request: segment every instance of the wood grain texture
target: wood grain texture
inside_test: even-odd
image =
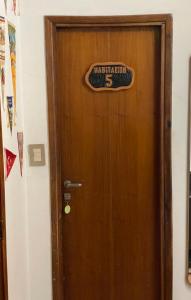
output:
[[[71,252],[63,247],[67,245],[66,240],[71,245],[76,245],[83,237],[82,230],[83,226],[74,222],[79,222],[74,218],[68,225],[73,235],[75,230],[75,225],[79,225],[79,239],[77,234],[77,240],[71,237],[71,242],[68,239],[65,225],[62,232],[61,225],[62,221],[62,209],[60,184],[61,172],[60,166],[61,158],[58,152],[59,147],[61,146],[59,142],[59,133],[56,133],[55,126],[55,115],[59,120],[63,113],[62,109],[64,109],[64,118],[66,123],[70,124],[70,129],[67,134],[69,141],[74,148],[77,149],[77,144],[83,146],[83,150],[87,153],[86,149],[93,149],[94,145],[94,156],[96,153],[96,149],[103,147],[103,149],[113,149],[109,154],[106,150],[99,159],[100,164],[92,165],[92,153],[89,157],[87,154],[87,160],[95,171],[94,177],[99,172],[103,173],[103,177],[100,177],[97,183],[98,189],[94,191],[93,188],[93,183],[96,178],[87,179],[90,177],[84,177],[87,180],[89,188],[85,191],[85,190],[78,191],[78,195],[74,193],[74,197],[80,199],[84,199],[84,212],[82,214],[86,221],[90,218],[92,220],[96,223],[96,231],[92,234],[93,238],[97,234],[103,243],[103,236],[105,236],[106,238],[102,253],[97,256],[97,250],[94,252],[95,241],[90,245],[86,242],[83,243],[88,253],[95,253],[96,257],[95,260],[98,266],[96,271],[88,278],[89,282],[89,286],[86,299],[92,299],[91,291],[96,290],[96,283],[99,287],[103,287],[103,295],[108,299],[118,299],[121,294],[122,296],[129,292],[133,300],[142,299],[143,294],[146,293],[147,298],[156,299],[171,300],[172,288],[171,290],[172,278],[172,256],[171,249],[172,243],[171,236],[171,189],[170,166],[170,146],[170,130],[169,126],[170,122],[171,84],[171,74],[165,69],[169,66],[168,62],[171,63],[171,28],[168,29],[167,23],[171,23],[171,16],[155,16],[150,18],[147,16],[142,17],[134,17],[134,19],[126,17],[122,19],[120,23],[118,18],[98,18],[97,23],[103,21],[104,24],[109,26],[109,32],[111,29],[110,24],[115,24],[119,22],[122,28],[129,26],[124,26],[124,22],[130,26],[131,20],[135,26],[134,31],[139,31],[136,27],[140,25],[140,31],[145,31],[154,33],[151,44],[155,44],[153,38],[158,46],[160,35],[157,34],[161,31],[161,61],[157,62],[153,59],[151,65],[159,68],[159,77],[161,74],[161,78],[158,78],[160,83],[158,96],[161,107],[150,107],[151,111],[157,111],[158,116],[156,119],[152,116],[149,123],[145,122],[143,127],[152,130],[153,134],[147,132],[147,136],[155,136],[156,140],[152,139],[149,149],[153,153],[150,157],[146,156],[150,161],[155,161],[157,166],[159,162],[156,158],[160,156],[161,168],[159,167],[152,171],[156,175],[152,182],[155,188],[151,192],[150,196],[154,193],[156,199],[159,199],[159,203],[150,203],[144,202],[153,197],[147,197],[140,203],[151,204],[150,209],[147,211],[148,215],[157,212],[157,220],[161,220],[158,224],[156,220],[152,235],[147,239],[143,247],[138,247],[137,244],[136,233],[134,237],[133,230],[121,232],[121,237],[117,225],[117,230],[113,224],[112,220],[126,224],[125,220],[127,211],[127,206],[122,210],[124,203],[128,202],[129,208],[128,213],[132,212],[132,216],[136,208],[138,215],[142,215],[139,212],[138,200],[140,196],[138,198],[134,191],[135,185],[140,188],[137,189],[144,192],[148,187],[148,178],[150,178],[149,171],[145,167],[145,178],[142,180],[142,174],[138,176],[138,167],[130,167],[131,173],[126,166],[120,166],[122,159],[126,162],[126,159],[131,165],[134,155],[131,149],[130,152],[125,152],[122,141],[127,140],[123,137],[128,127],[129,129],[130,120],[126,120],[136,115],[132,104],[128,107],[126,107],[122,96],[119,96],[120,105],[116,105],[114,98],[109,106],[107,98],[104,107],[99,106],[94,98],[92,100],[94,104],[94,111],[86,102],[86,98],[82,97],[82,104],[88,109],[84,111],[89,114],[87,129],[84,124],[84,119],[82,108],[79,103],[81,96],[81,92],[77,93],[79,97],[74,98],[75,105],[73,107],[69,100],[71,97],[67,97],[67,99],[64,107],[58,107],[56,100],[59,96],[62,98],[60,91],[63,91],[63,85],[59,86],[59,95],[55,95],[57,78],[56,77],[54,65],[56,63],[55,56],[55,44],[57,47],[56,34],[56,23],[60,28],[60,23],[65,24],[61,27],[69,28],[71,24],[78,24],[80,21],[81,27],[88,24],[97,26],[95,22],[96,18],[87,18],[58,18],[56,22],[55,18],[46,18],[46,33],[48,50],[47,48],[47,65],[49,72],[47,72],[48,81],[49,109],[50,144],[51,150],[50,154],[51,163],[52,195],[54,197],[52,203],[52,213],[53,233],[52,237],[53,241],[53,276],[54,299],[70,299],[70,294],[64,294],[67,290],[63,288],[64,284],[63,283],[67,281],[67,286],[72,283],[76,282],[77,278],[69,270],[67,276],[65,276],[63,271],[71,267],[67,264],[72,260],[64,259],[64,267],[61,260],[69,254],[68,258],[75,257],[75,250]],[[153,249],[156,245],[160,245],[161,253],[159,259],[160,263],[156,265],[158,270],[157,281],[155,276],[151,280],[149,273],[141,271],[138,277],[128,277],[128,272],[126,266],[130,265],[132,269],[132,264],[130,260],[136,253],[139,257],[138,263],[134,258],[135,268],[138,264],[142,269],[145,268],[143,256],[139,255],[141,250],[144,249],[148,254],[147,250],[150,249],[151,253],[150,261],[154,260],[159,255],[159,251],[153,251]],[[133,130],[132,128],[128,135],[131,142],[135,147],[138,159],[142,161],[145,154],[144,147],[141,152],[141,144],[138,148],[138,144],[144,136],[132,134]],[[142,272],[147,274],[144,282],[148,282],[148,289],[141,295],[133,286],[134,280],[137,280],[141,286],[140,278],[143,276]],[[76,166],[80,166],[80,161],[82,160],[84,166],[89,165],[85,162],[84,153],[80,159],[76,157],[73,163],[69,154],[69,156],[64,159],[71,163],[71,167],[70,172],[73,172]],[[75,132],[73,126],[78,126],[75,128],[83,128],[83,133],[89,134],[88,142],[85,142],[82,134],[75,142],[72,136],[72,132]],[[100,207],[100,202],[93,201],[94,207],[90,211],[88,207],[87,200],[90,195],[90,190],[95,192],[95,196],[91,198],[94,200],[101,199],[102,204]],[[115,198],[119,191],[118,189],[113,189],[113,182],[115,182],[120,189],[122,196],[119,195],[119,207],[115,205],[114,215],[112,212],[115,202]],[[126,176],[126,180],[130,180],[133,184],[127,187],[124,186],[124,180],[122,186],[120,183],[121,174]],[[126,255],[127,251],[127,240],[125,243],[123,238],[124,236],[132,239],[129,255]],[[80,201],[75,201],[74,211],[73,213],[75,217],[77,213],[77,209],[80,209]],[[85,232],[90,238],[92,226],[87,225],[85,228]],[[103,279],[104,282],[100,281],[100,274],[104,273],[103,270],[109,275],[108,278]],[[68,85],[64,85],[64,92],[67,96],[71,95]],[[97,221],[95,217],[94,211],[100,212],[98,211],[103,211],[103,215],[99,216]],[[88,271],[92,270],[91,261],[83,267]],[[141,224],[144,222],[141,216],[137,226],[139,228],[138,233],[142,229]],[[153,53],[153,57],[160,56],[160,52],[157,47]],[[158,89],[149,75],[149,79],[155,88],[154,91],[151,87],[151,94]],[[158,141],[160,145],[161,152],[152,147]],[[155,179],[161,176],[161,184],[157,188]],[[130,217],[127,225],[132,228],[134,220]],[[67,42],[64,45],[64,51],[68,51],[68,55],[70,55],[74,49],[70,52],[67,46]],[[113,141],[115,138],[120,140],[119,146],[114,146]],[[159,241],[153,242],[158,230],[159,232]],[[83,252],[80,252],[80,257],[85,260],[89,258],[86,257]],[[99,137],[93,141],[92,141],[92,131],[95,138],[95,131]],[[151,26],[150,29],[141,28],[146,25],[140,22],[147,22],[147,26]],[[154,294],[159,288],[160,284],[162,288],[161,293],[158,291],[156,298]],[[117,253],[124,253],[124,255],[120,256],[117,261],[115,260],[116,256],[118,257]],[[135,132],[139,131],[137,130],[138,123],[135,122],[134,127]],[[85,292],[81,290],[81,295],[79,299],[83,299]],[[82,276],[79,282],[83,283],[86,278]],[[63,175],[73,175],[73,179],[79,180],[71,173]],[[115,129],[120,125],[120,129],[121,134]],[[108,254],[107,249],[111,249],[109,257],[106,255]],[[144,42],[145,38],[139,40],[140,44]],[[122,195],[126,193],[127,202],[123,201],[126,198]],[[83,65],[85,57],[78,66]],[[74,82],[77,82],[78,78],[77,79],[73,73],[74,78]],[[111,161],[115,161],[116,165],[112,166]],[[110,128],[109,133],[109,137],[108,139],[107,128]],[[149,282],[153,283],[153,287],[149,287]],[[91,125],[98,121],[98,126]],[[127,278],[129,278],[129,283],[126,287]],[[55,163],[58,168],[53,170],[53,165],[55,168]],[[154,26],[153,22],[156,22],[156,27],[151,27]],[[67,148],[68,143],[64,143],[65,147]],[[146,247],[150,244],[152,249]],[[80,265],[74,260],[76,263],[75,267]],[[106,49],[101,49],[103,54]],[[126,30],[120,30],[123,34]],[[77,118],[76,112],[80,112]],[[61,127],[59,122],[57,129]],[[86,171],[83,171],[82,179]],[[104,232],[103,228],[110,229],[105,231]],[[113,271],[112,265],[116,265]],[[72,299],[76,299],[74,295],[72,295]],[[145,107],[142,111],[144,116]],[[70,65],[74,68],[76,64]],[[65,218],[64,220],[67,226],[67,221]],[[99,145],[100,141],[101,140],[103,144]],[[142,181],[142,188],[140,184],[141,179]],[[117,32],[117,27],[113,32]],[[79,33],[75,35],[75,36],[75,40]],[[143,97],[143,99],[147,99],[147,96]],[[161,111],[163,114],[163,118],[161,117]],[[96,148],[95,145],[95,140],[97,141]],[[106,183],[106,178],[110,183]],[[125,212],[122,217],[121,212]],[[102,263],[98,263],[100,258]],[[143,117],[140,110],[140,115],[138,115]],[[165,36],[168,31],[168,37]],[[166,183],[169,183],[168,189]],[[110,204],[108,207],[108,198]],[[107,237],[107,232],[109,232],[109,236]],[[102,295],[97,298],[101,299]],[[82,42],[78,42],[81,46]],[[107,48],[107,56],[109,52]],[[161,68],[157,64],[161,64]],[[132,97],[136,97],[135,95],[131,95]],[[104,172],[104,164],[106,168]],[[128,171],[132,176],[128,175]],[[104,183],[102,187],[102,179]],[[155,192],[159,190],[159,194]],[[63,246],[63,238],[65,242]],[[113,245],[117,244],[117,248]],[[123,113],[127,110],[128,113]],[[128,199],[133,199],[132,202]],[[91,280],[96,279],[95,282]],[[113,19],[113,23],[112,23],[111,19]],[[100,27],[100,31],[103,32]],[[170,97],[167,99],[167,95]],[[52,109],[56,107],[58,109]],[[159,132],[157,128],[160,128]],[[70,80],[70,75],[68,75]],[[104,214],[106,218],[103,217]],[[119,246],[117,242],[119,241]]]
[[[143,297],[149,300],[153,299],[160,300],[160,250],[160,225],[160,177],[160,154],[157,150],[160,144],[160,85],[156,84],[160,81],[160,33],[156,27],[142,27],[136,30],[130,27],[126,30],[94,31],[60,30],[57,36],[57,88],[60,99],[57,104],[59,112],[59,128],[61,143],[62,182],[68,178],[83,183],[83,189],[79,191],[72,191],[71,214],[63,219],[64,274],[65,280],[64,291],[65,299],[132,299],[137,300]],[[91,62],[104,60],[113,61],[118,57],[120,61],[127,62],[135,71],[136,77],[134,85],[128,92],[108,93],[95,93],[85,86],[83,82],[87,68]]]
[[[70,28],[74,26],[78,27],[92,27],[96,26],[96,27],[100,26],[100,28],[111,26],[114,27],[126,27],[134,25],[134,26],[138,25],[145,26],[152,26],[152,25],[156,26],[160,26],[163,24],[171,23],[172,21],[172,16],[169,14],[155,14],[151,15],[142,15],[120,16],[75,16],[77,17],[71,16],[46,16],[46,21],[47,21],[51,22],[53,26],[58,27]]]
[[[56,104],[55,77],[55,63],[54,59],[55,47],[55,39],[56,29],[50,21],[46,18],[46,28],[45,26],[46,34],[46,49],[48,50],[46,53],[46,64],[47,68],[46,72],[47,76],[47,90],[49,102],[48,116],[49,122],[49,141],[50,163],[50,175],[51,197],[51,211],[52,233],[52,258],[53,264],[52,269],[52,273],[53,295],[54,299],[62,299],[63,292],[63,252],[59,250],[62,249],[62,202],[60,201],[61,195],[60,160],[59,154],[57,150],[59,146],[59,139],[57,127],[56,116],[56,111],[54,108]]]
[[[173,31],[173,27],[172,18],[170,17],[165,25],[165,47],[163,51],[164,59],[164,116],[164,143],[163,147],[164,159],[163,165],[164,175],[164,284],[164,288],[165,292],[164,295],[164,299],[172,299],[172,279],[173,275],[172,268],[173,255],[172,242],[173,237],[172,236],[172,179],[171,156],[171,126],[172,122],[171,119],[172,87],[172,41],[173,37],[172,33]]]

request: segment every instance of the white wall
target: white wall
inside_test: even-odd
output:
[[[25,169],[23,172],[23,177],[21,177],[20,170],[17,137],[17,132],[23,131],[23,115],[21,99],[21,84],[19,79],[20,69],[20,51],[19,47],[20,41],[19,18],[9,18],[8,19],[13,21],[16,26],[17,33],[17,112],[16,125],[13,129],[12,136],[10,133],[10,128],[7,128],[7,118],[6,113],[2,111],[3,139],[3,145],[17,155],[15,163],[9,176],[5,181],[5,193],[6,215],[7,245],[8,280],[8,292],[10,300],[23,300],[27,299],[28,284],[27,269],[27,262],[26,223],[26,217],[25,178]],[[9,60],[7,57],[7,84],[6,91],[7,95],[13,95]],[[7,43],[7,53],[9,53],[9,48]]]
[[[26,225],[25,220],[26,216],[26,204],[24,195],[25,177],[21,177],[18,153],[17,132],[23,131],[23,126],[21,98],[21,86],[19,78],[20,68],[20,51],[19,47],[20,43],[19,20],[14,14],[12,8],[12,0],[7,0],[7,14],[5,13],[4,4],[4,0],[0,0],[0,15],[5,17],[5,39],[6,43],[5,48],[5,100],[7,96],[13,96],[13,87],[12,80],[9,43],[7,21],[11,22],[16,28],[16,36],[17,40],[16,44],[17,62],[17,108],[16,125],[13,126],[12,135],[9,128],[7,127],[8,121],[6,102],[4,108],[1,101],[2,130],[3,136],[3,147],[8,149],[17,155],[14,165],[9,177],[5,181],[5,198],[6,218],[7,240],[8,280],[8,284],[9,300],[23,300],[27,299],[27,267],[26,269],[27,262]],[[0,96],[1,94],[1,86],[0,88]]]
[[[173,113],[172,144],[173,170],[173,197],[174,239],[173,243],[174,253],[174,261],[173,300],[189,300],[191,296],[191,289],[186,283],[185,277],[186,267],[186,204],[187,138],[188,83],[188,76],[189,58],[191,55],[191,16],[190,18],[191,5],[190,0],[178,0],[174,1],[170,0],[145,0],[141,1],[135,0],[72,0],[39,0],[22,0],[21,8],[22,68],[23,98],[25,122],[25,140],[26,144],[33,143],[45,143],[47,153],[48,151],[47,126],[47,104],[45,70],[45,60],[43,15],[106,15],[162,13],[172,13],[174,17],[174,47],[173,70],[173,103],[172,107]],[[27,181],[28,187],[27,203],[28,209],[27,213],[28,225],[28,245],[29,253],[28,260],[30,277],[29,278],[29,296],[28,300],[50,300],[52,295],[51,286],[51,255],[50,232],[50,209],[49,186],[49,175],[48,166],[40,168],[31,168],[27,166]]]

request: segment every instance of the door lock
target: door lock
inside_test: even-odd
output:
[[[74,182],[69,181],[71,180],[65,180],[64,183],[64,187],[68,189],[73,188],[78,188],[82,187],[82,183]]]

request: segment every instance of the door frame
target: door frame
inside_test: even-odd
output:
[[[0,257],[1,255],[0,260],[2,262],[0,265],[0,279],[2,283],[3,289],[4,300],[8,300],[8,287],[7,268],[7,257],[6,236],[6,223],[5,202],[5,191],[4,170],[4,162],[3,155],[4,151],[3,147],[2,130],[1,109],[0,107],[0,154],[1,152],[0,159]]]
[[[57,117],[56,102],[57,98],[56,91],[56,72],[55,68],[56,62],[55,50],[56,44],[56,32],[57,28],[100,28],[125,27],[134,26],[138,27],[143,26],[155,26],[160,27],[161,33],[161,80],[160,84],[161,90],[162,115],[161,120],[161,129],[162,134],[161,139],[162,167],[161,178],[163,189],[163,196],[161,200],[160,210],[161,220],[161,252],[162,256],[161,261],[161,271],[162,300],[172,300],[172,205],[171,162],[171,121],[172,75],[172,30],[173,21],[171,14],[164,14],[160,15],[119,16],[93,16],[89,17],[85,16],[45,16],[45,36],[46,58],[47,91],[48,103],[48,116],[49,138],[50,179],[51,195],[51,214],[52,236],[52,273],[53,295],[53,300],[63,300],[63,251],[62,222],[63,212],[61,192],[61,176],[59,148],[59,137],[57,125]]]

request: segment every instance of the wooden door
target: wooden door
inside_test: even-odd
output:
[[[161,27],[154,24],[131,25],[122,27],[118,25],[112,26],[76,26],[61,26],[57,27],[54,43],[55,81],[55,123],[57,131],[56,152],[59,165],[59,196],[57,204],[60,208],[59,215],[53,221],[53,226],[58,224],[61,239],[59,246],[59,272],[63,275],[60,281],[59,294],[54,299],[75,300],[129,300],[157,300],[170,299],[169,295],[165,297],[165,284],[164,270],[165,266],[164,239],[165,229],[164,208],[164,171],[164,138],[165,120],[163,87],[164,81],[164,39]],[[114,82],[120,75],[120,66],[126,66],[131,72],[131,84],[116,89]],[[96,85],[102,76],[102,89],[91,88],[92,81]],[[91,71],[100,75],[93,75],[94,79],[89,78]],[[68,181],[74,183],[73,187],[67,186]]]

